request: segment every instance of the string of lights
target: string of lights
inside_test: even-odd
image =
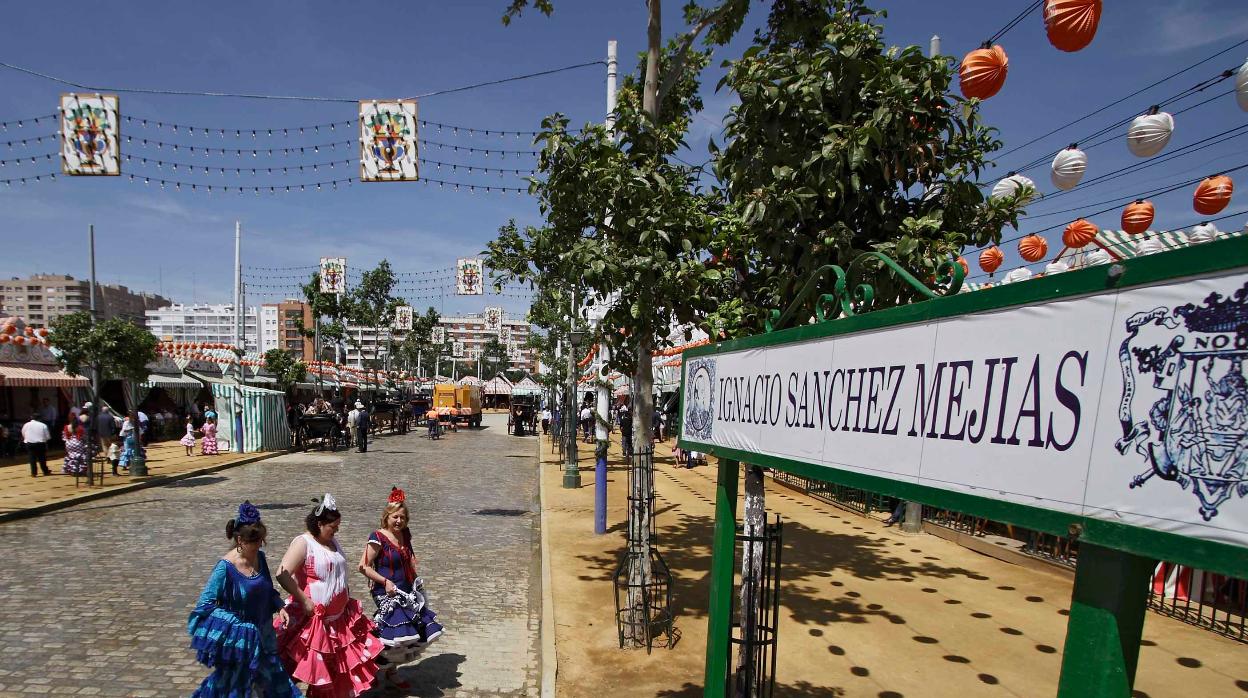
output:
[[[529,155],[536,156],[541,152],[537,150],[516,150],[480,148],[436,141],[421,138],[417,140],[422,144],[446,149],[450,149],[456,152],[463,151],[471,153],[483,153],[487,156],[495,154],[505,157],[508,155]]]
[[[1019,24],[1038,8],[1044,4],[1044,0],[1034,0],[1031,4],[990,37],[986,43],[993,44],[997,42],[1007,34],[1011,30]]]
[[[31,117],[27,117],[19,119],[13,119],[5,121],[0,121],[0,132],[7,131],[10,127],[15,128],[24,128],[28,123],[32,125],[39,125],[41,121],[57,121],[57,114],[53,113]]]
[[[353,177],[300,183],[246,186],[214,183],[191,182],[152,176],[147,174],[123,173],[123,177],[132,182],[139,181],[149,185],[155,183],[163,189],[209,193],[253,193],[257,195],[263,193],[276,194],[312,191],[337,190],[348,187],[359,180]],[[427,185],[436,185],[441,189],[450,189],[457,192],[465,190],[472,195],[476,193],[521,194],[527,193],[527,187],[511,187],[449,181],[424,177],[414,181]],[[12,180],[24,183],[31,179],[39,181],[34,175]],[[1,184],[9,180],[0,180]]]
[[[25,185],[29,182],[39,182],[45,180],[54,180],[61,173],[55,172],[50,173],[46,173],[22,176],[3,179],[0,179],[0,184],[10,188],[14,184]]]
[[[278,167],[224,167],[159,160],[126,154],[123,157],[126,162],[135,162],[146,165],[154,165],[159,169],[167,166],[176,172],[180,167],[192,173],[200,169],[206,176],[214,171],[223,176],[227,174],[240,175],[250,173],[253,177],[261,174],[276,175],[287,175],[296,172],[302,173],[306,170],[317,171],[322,167],[332,169],[338,166],[358,165],[358,160],[347,159],[308,164],[293,165]]]
[[[58,138],[59,134],[44,134],[37,137],[5,141],[4,143],[7,148],[12,149],[16,147],[26,147],[31,144],[36,144],[44,141]]]
[[[55,153],[43,153],[35,155],[30,155],[7,159],[0,159],[0,168],[11,165],[30,164],[36,164],[42,160],[50,161],[58,155]]]
[[[303,145],[266,148],[241,148],[192,145],[138,137],[129,134],[124,137],[127,143],[136,143],[144,147],[154,147],[161,150],[168,148],[174,152],[185,150],[193,155],[201,152],[205,157],[233,155],[240,158],[246,154],[254,158],[262,155],[273,156],[277,155],[288,156],[299,154],[318,153],[324,148],[336,151],[340,147],[349,150],[358,146],[357,141],[345,140]],[[503,158],[508,156],[537,155],[539,151],[531,150],[515,150],[480,148],[417,138],[419,144],[452,150],[456,152],[481,153],[488,157],[493,154]]]
[[[199,135],[206,137],[218,136],[223,139],[231,135],[238,139],[249,136],[253,139],[297,136],[312,133],[318,133],[323,129],[334,131],[340,128],[350,129],[359,125],[357,120],[345,120],[309,125],[274,127],[215,127],[178,123],[143,115],[126,115],[121,118],[126,123],[156,130],[168,129],[173,133],[185,133],[192,136]],[[486,129],[421,119],[416,119],[421,128],[436,129],[439,133],[449,131],[456,135],[465,134],[469,137],[506,138],[536,137],[542,131],[532,130]],[[23,121],[35,121],[31,118]]]

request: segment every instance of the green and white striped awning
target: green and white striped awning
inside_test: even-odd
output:
[[[290,442],[290,435],[285,412],[286,402],[284,393],[268,389],[217,383],[213,383],[211,387],[218,416],[218,438],[229,440],[231,451],[240,452],[278,451],[288,449]],[[236,412],[241,412],[242,431],[240,440],[235,433]]]
[[[193,378],[180,375],[157,373],[150,373],[147,380],[140,384],[141,387],[150,389],[155,388],[162,388],[166,389],[175,388],[179,388],[198,389],[202,387],[201,383]]]

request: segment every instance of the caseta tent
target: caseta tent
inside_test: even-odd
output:
[[[219,383],[212,383],[211,387],[218,416],[218,438],[228,440],[232,451],[240,452],[278,451],[287,449],[290,444],[290,435],[285,413],[285,394],[279,391],[253,387]],[[240,440],[235,433],[236,415],[241,412],[242,431]]]

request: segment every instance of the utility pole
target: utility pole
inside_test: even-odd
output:
[[[605,341],[601,341],[599,345],[598,360],[599,367],[598,376],[599,382],[596,398],[596,425],[595,429],[596,445],[595,480],[595,534],[601,535],[606,533],[607,483],[607,465],[609,445],[610,403],[610,389],[601,382],[605,380],[607,363],[609,359],[609,350]],[[617,41],[609,40],[607,44],[607,85],[605,127],[609,138],[615,140],[617,64]],[[598,324],[601,329],[601,317]]]
[[[90,368],[91,401],[90,418],[90,446],[88,452],[91,456],[91,462],[93,462],[94,451],[99,443],[98,424],[99,371],[93,364]],[[90,287],[90,299],[89,304],[92,326],[98,321],[96,309],[96,275],[94,229],[94,224],[89,224]],[[88,485],[94,485],[94,469],[88,465]],[[102,465],[100,479],[103,483],[104,472]]]
[[[245,348],[245,317],[242,306],[241,242],[241,221],[236,221],[235,238],[235,273],[234,290],[235,312],[235,347]],[[233,432],[232,440],[240,454],[244,451],[244,445],[242,441],[242,418],[238,394],[238,390],[234,390],[232,399],[233,415]],[[240,362],[239,366],[240,372],[242,367]]]

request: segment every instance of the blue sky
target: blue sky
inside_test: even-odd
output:
[[[214,2],[116,3],[103,13],[98,4],[69,0],[53,15],[37,3],[8,3],[0,17],[0,60],[90,85],[328,96],[349,99],[399,97],[601,59],[608,39],[618,39],[622,72],[632,71],[646,35],[642,1],[558,0],[552,19],[529,13],[506,28],[498,21],[506,0],[375,4]],[[0,277],[43,271],[87,275],[86,228],[96,224],[99,278],[190,302],[224,302],[232,293],[233,221],[243,222],[245,264],[260,267],[313,266],[321,255],[346,256],[352,268],[370,267],[385,256],[401,273],[450,268],[457,257],[476,255],[508,218],[536,224],[539,212],[527,195],[456,192],[423,184],[355,184],[351,188],[270,196],[179,192],[118,178],[65,178],[0,189]],[[1211,0],[1107,2],[1098,37],[1078,54],[1061,53],[1048,44],[1038,12],[1001,40],[1010,57],[1010,76],[1002,92],[984,104],[985,121],[998,127],[1008,148],[1173,72],[1248,36],[1248,6]],[[203,158],[140,146],[138,138],[202,146],[268,149],[344,140],[355,134],[342,132],[268,137],[265,129],[351,120],[357,110],[347,103],[273,101],[122,93],[122,115],[149,119],[149,128],[122,123],[134,139],[125,152],[154,159],[249,168],[248,156]],[[491,130],[537,130],[543,116],[560,110],[576,123],[603,119],[605,69],[595,66],[544,77],[421,100],[421,119]],[[889,43],[926,45],[932,33],[942,36],[944,53],[960,56],[987,38],[1027,4],[1024,0],[899,0],[876,3],[889,11],[885,34]],[[1034,214],[1102,202],[1248,162],[1248,137],[1033,207]],[[1247,45],[1067,131],[1004,158],[994,177],[1243,61]],[[53,113],[63,85],[0,68],[0,121]],[[299,175],[189,175],[131,162],[125,171],[154,177],[239,186],[280,186],[348,176],[355,168],[343,167]],[[1165,152],[1244,123],[1247,117],[1228,96],[1178,117],[1175,136]],[[732,99],[712,91],[721,71],[716,66],[705,75],[706,113],[695,121],[687,160],[700,162]],[[449,312],[478,310],[488,302],[519,312],[522,298],[444,298],[424,284],[401,289],[418,308],[433,303]],[[1156,198],[1158,227],[1189,225],[1197,221],[1187,189]],[[505,158],[426,148],[421,157],[478,166],[528,168],[535,162],[531,156]],[[0,133],[0,160],[53,151],[54,145],[6,148],[4,142],[53,132],[47,121]],[[1091,150],[1088,178],[1135,162],[1120,141]],[[529,140],[426,132],[425,137],[466,147],[529,149]],[[524,186],[517,178],[449,171],[424,164],[425,176],[489,186]],[[352,158],[340,147],[332,152],[252,160],[260,168]],[[156,121],[245,130],[243,138],[193,135],[153,127]],[[55,163],[5,165],[0,178],[47,173]],[[681,29],[678,1],[665,2],[667,36]],[[254,285],[282,286],[294,272],[261,272]],[[1065,221],[1065,214],[1024,222],[1022,233]],[[739,54],[748,42],[749,30],[711,63]],[[1050,193],[1047,164],[1027,173]],[[1179,109],[1232,86],[1229,81],[1174,107]],[[1093,220],[1117,228],[1117,212]],[[64,19],[94,17],[88,30]],[[1227,212],[1247,210],[1242,192]],[[1059,231],[1048,234],[1050,245],[1061,244]],[[277,300],[277,296],[250,296],[249,301]],[[1018,259],[1009,244],[1007,268]],[[763,19],[756,10],[749,28]]]

